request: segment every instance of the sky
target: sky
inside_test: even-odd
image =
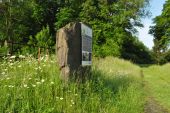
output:
[[[150,8],[151,16],[152,17],[143,19],[142,18],[142,22],[144,26],[143,28],[137,28],[139,32],[138,34],[139,40],[140,40],[150,49],[152,49],[153,45],[153,36],[149,34],[148,35],[149,29],[149,27],[153,25],[153,23],[152,19],[161,14],[163,8],[163,4],[164,4],[166,0],[151,0],[149,10]]]

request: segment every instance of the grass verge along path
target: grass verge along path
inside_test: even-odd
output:
[[[149,91],[150,95],[152,95],[156,102],[157,102],[162,106],[169,111],[170,111],[170,64],[165,64],[167,65],[159,66],[155,65],[147,67],[144,67],[143,70],[144,74],[144,78],[146,82],[148,89],[149,87]]]

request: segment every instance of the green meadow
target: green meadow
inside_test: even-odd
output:
[[[91,73],[85,73],[84,76],[86,76],[84,82],[81,82],[76,79],[72,79],[66,83],[60,80],[60,73],[54,57],[47,61],[46,59],[42,60],[40,64],[38,64],[37,60],[31,57],[28,57],[22,60],[16,61],[6,59],[1,62],[0,67],[0,93],[1,91],[0,100],[0,112],[3,113],[67,113],[125,113],[142,113],[144,109],[145,100],[140,78],[140,67],[136,66],[129,62],[115,58],[109,57],[105,59],[101,59],[99,60],[95,59],[92,68]]]
[[[94,58],[92,67],[91,72],[84,73],[85,79],[82,81],[73,77],[67,82],[62,81],[60,78],[60,71],[57,65],[56,61],[54,57],[52,57],[48,60],[44,57],[39,65],[37,59],[30,56],[26,57],[26,58],[15,61],[11,59],[3,58],[5,59],[1,61],[0,68],[0,113],[147,113],[145,109],[148,98],[152,97],[162,108],[168,110],[170,107],[170,82],[169,71],[170,65],[168,64],[161,66],[157,66],[155,65],[147,67],[140,67],[128,61],[121,59],[110,57],[103,59],[98,59]]]
[[[145,79],[149,93],[157,102],[159,102],[160,105],[163,106],[170,111],[170,64],[166,64],[161,66],[155,65],[143,68],[144,73],[145,77]]]

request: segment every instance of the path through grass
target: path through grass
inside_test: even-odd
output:
[[[162,106],[164,107],[170,111],[170,64],[165,64],[167,65],[159,66],[155,65],[143,68],[145,77],[145,80],[150,94],[155,100],[156,101]]]

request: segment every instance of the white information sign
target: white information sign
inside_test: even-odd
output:
[[[86,25],[82,23],[81,24],[81,31],[82,45],[82,66],[85,66],[93,64],[92,63],[92,29]]]

